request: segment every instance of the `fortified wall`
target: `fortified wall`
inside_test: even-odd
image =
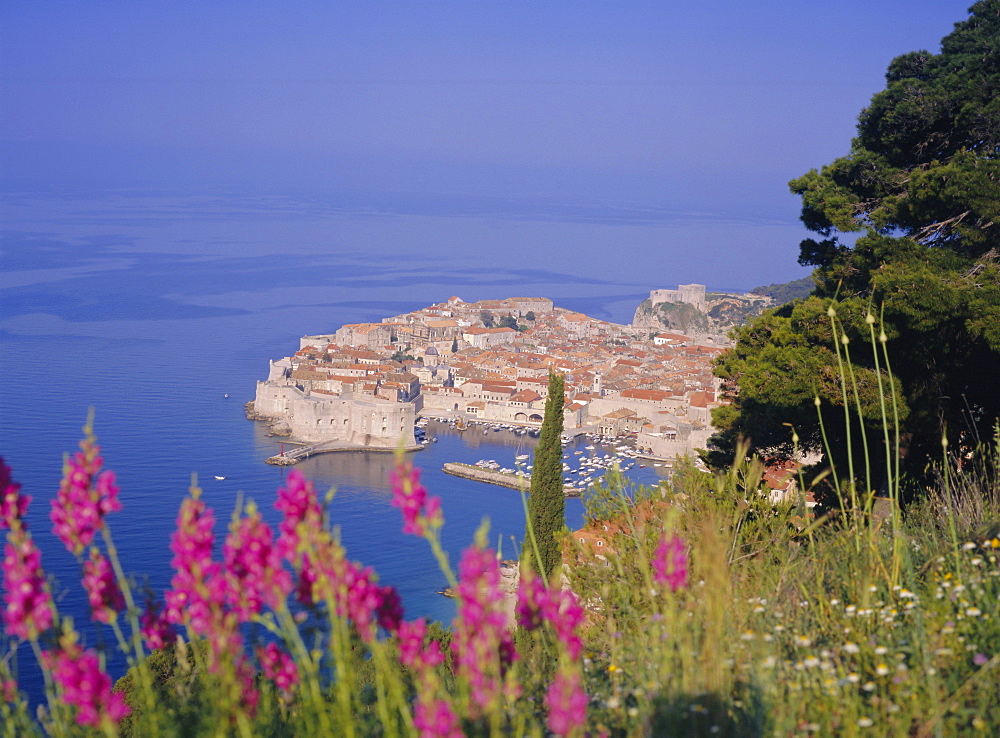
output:
[[[664,303],[685,303],[692,304],[700,310],[704,310],[706,305],[706,286],[699,284],[690,284],[686,285],[679,285],[677,290],[669,289],[652,290],[649,295],[652,307]]]
[[[289,383],[279,381],[258,381],[254,404],[254,413],[259,417],[268,419],[287,430],[293,438],[308,443],[335,441],[362,447],[383,448],[397,448],[401,441],[407,447],[415,445],[414,432],[416,409],[414,403],[400,403],[380,399],[370,395],[361,396],[348,392],[338,396],[308,393]]]

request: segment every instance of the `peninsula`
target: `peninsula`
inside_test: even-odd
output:
[[[550,370],[564,374],[566,380],[565,433],[594,433],[608,437],[631,436],[638,452],[667,460],[705,447],[711,434],[710,409],[718,404],[719,382],[712,374],[711,361],[723,350],[726,338],[651,330],[648,322],[630,325],[615,324],[555,306],[547,297],[519,297],[468,303],[454,296],[443,302],[377,322],[345,325],[331,334],[304,336],[295,354],[270,362],[267,380],[258,381],[254,400],[248,404],[248,417],[269,422],[273,431],[320,450],[419,448],[415,425],[420,416],[442,418],[464,425],[475,422],[500,423],[531,429],[541,426]],[[670,300],[704,300],[704,286],[687,285]]]

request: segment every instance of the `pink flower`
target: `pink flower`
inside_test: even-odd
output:
[[[380,593],[381,601],[376,612],[378,626],[390,633],[396,633],[404,617],[404,612],[401,599],[396,589],[388,585],[380,586]]]
[[[316,596],[315,592],[318,582],[318,573],[309,554],[303,554],[301,558],[301,568],[298,574],[298,581],[296,585],[296,597],[299,602],[306,606],[314,605]]]
[[[258,658],[266,678],[271,679],[281,691],[283,697],[288,698],[299,679],[297,667],[292,657],[274,643],[270,643],[266,647],[257,649]]]
[[[562,590],[555,592],[550,592],[547,600],[543,605],[542,611],[543,615],[552,625],[558,639],[562,643],[571,659],[576,660],[581,654],[583,647],[583,642],[579,634],[579,630],[583,623],[585,614],[584,609],[580,606],[574,593],[568,590]]]
[[[400,658],[403,664],[421,673],[426,669],[435,667],[444,661],[444,655],[441,650],[439,642],[433,641],[425,644],[426,626],[422,618],[412,622],[401,622],[398,629],[398,640],[400,652]]]
[[[549,593],[544,581],[539,577],[526,572],[520,577],[517,601],[515,609],[519,625],[526,630],[530,631],[540,627],[543,623],[542,610],[543,604],[547,601]]]
[[[342,573],[346,586],[347,599],[346,606],[338,605],[338,613],[347,615],[355,624],[361,637],[367,642],[373,641],[376,634],[376,625],[381,625],[391,632],[397,629],[402,618],[402,608],[400,600],[394,588],[388,586],[382,587],[375,582],[372,568],[359,569],[358,565],[346,561],[347,565]]]
[[[2,698],[4,702],[11,704],[17,702],[19,697],[17,683],[12,679],[0,681],[0,698]]]
[[[420,738],[461,738],[465,735],[460,728],[457,717],[448,702],[442,699],[437,699],[428,703],[420,702],[416,705],[414,713],[414,726],[419,732]]]
[[[585,613],[574,594],[568,590],[549,591],[542,579],[527,573],[520,581],[516,611],[520,626],[530,631],[538,627],[544,622],[550,623],[558,639],[562,643],[571,659],[576,660],[582,651],[583,642],[578,632],[583,622]]]
[[[285,516],[279,526],[278,550],[288,561],[296,563],[304,545],[311,542],[322,527],[322,511],[313,485],[297,469],[289,472],[287,487],[279,488],[275,507]]]
[[[52,510],[50,517],[54,525],[53,531],[71,553],[80,555],[104,524],[104,518],[107,514],[121,509],[114,473],[110,471],[100,472],[103,461],[93,436],[89,434],[80,444],[82,450],[69,459],[63,469],[63,476],[56,499],[52,501]]]
[[[4,617],[7,632],[23,639],[34,640],[53,624],[54,610],[52,598],[46,584],[45,574],[41,567],[41,556],[30,535],[23,529],[14,529],[7,535],[8,541],[5,545],[3,564],[3,585],[5,592],[5,604]]]
[[[25,528],[27,527],[23,519],[30,501],[30,496],[20,494],[21,485],[12,479],[10,467],[6,465],[0,456],[0,529],[6,528],[11,529],[18,527]]]
[[[560,671],[555,677],[547,693],[545,701],[548,709],[548,727],[555,735],[566,735],[576,728],[584,725],[586,718],[587,696],[581,686],[580,674],[574,672]]]
[[[236,675],[240,682],[241,691],[240,700],[241,707],[247,715],[251,718],[255,717],[259,704],[260,694],[255,681],[256,674],[251,664],[243,657],[239,655],[236,665]]]
[[[457,588],[458,614],[454,624],[455,636],[453,646],[458,674],[470,685],[472,692],[472,704],[476,710],[486,708],[496,701],[500,692],[500,680],[506,668],[517,656],[505,624],[503,605],[504,596],[499,587],[500,574],[494,550],[471,546],[465,550],[459,564],[460,580]]]
[[[109,561],[95,549],[91,549],[90,559],[84,563],[83,585],[87,593],[92,612],[92,618],[96,621],[108,624],[125,608],[125,601]]]
[[[293,587],[289,573],[283,568],[281,555],[276,547],[272,545],[273,533],[254,506],[249,505],[248,516],[240,519],[234,526],[227,538],[223,551],[225,568],[226,601],[243,621],[248,621],[266,605],[274,609],[285,599]]]
[[[423,535],[428,529],[435,530],[441,527],[444,521],[440,508],[440,498],[428,496],[428,490],[419,482],[420,470],[415,468],[410,461],[401,461],[391,473],[393,492],[392,504],[400,509],[404,521],[403,532],[408,534]]]
[[[151,650],[159,649],[174,641],[177,632],[167,620],[165,611],[161,610],[155,601],[151,597],[147,599],[146,608],[140,620],[140,631],[145,641],[146,646]]]
[[[177,529],[172,536],[171,549],[175,555],[170,564],[176,570],[171,582],[172,589],[166,593],[166,615],[168,622],[187,625],[196,635],[206,636],[217,619],[225,597],[225,584],[220,575],[220,566],[211,559],[214,542],[214,518],[212,513],[197,496],[184,499],[177,520]]]
[[[682,539],[675,535],[668,540],[664,534],[653,558],[654,577],[656,584],[667,584],[673,592],[686,586],[688,577],[688,561],[685,545]]]
[[[53,680],[61,688],[64,701],[77,708],[77,721],[80,725],[98,727],[109,723],[116,724],[131,712],[122,694],[112,692],[111,678],[101,670],[97,654],[91,650],[84,651],[75,643],[55,652],[43,652],[43,664],[50,670]]]

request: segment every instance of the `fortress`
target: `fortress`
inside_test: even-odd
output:
[[[700,310],[704,310],[706,303],[706,286],[699,284],[678,285],[678,289],[669,289],[651,290],[650,295],[652,307],[664,303],[685,303],[692,304]]]
[[[320,390],[314,391],[293,379],[290,363],[287,359],[271,363],[268,380],[257,383],[253,412],[257,418],[270,421],[276,428],[303,442],[312,443],[337,442],[361,448],[380,448],[395,449],[402,445],[408,448],[416,445],[413,431],[419,402],[398,402],[378,396],[359,387],[336,394]]]

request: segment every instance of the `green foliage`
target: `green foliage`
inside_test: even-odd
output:
[[[303,618],[284,607],[264,613],[241,631],[249,646],[237,656],[222,651],[210,669],[214,643],[198,641],[153,652],[116,684],[135,712],[117,727],[107,722],[105,735],[179,736],[417,735],[416,710],[429,696],[467,719],[460,725],[466,735],[548,735],[546,696],[555,674],[579,676],[586,697],[586,717],[575,734],[616,736],[681,735],[767,736],[782,735],[995,735],[1000,729],[1000,650],[1000,426],[990,441],[970,457],[952,453],[935,470],[928,499],[890,522],[832,524],[829,517],[813,518],[801,498],[774,504],[761,492],[762,465],[742,452],[727,471],[709,475],[680,462],[667,482],[654,489],[627,489],[617,473],[588,502],[588,519],[608,524],[597,528],[607,544],[598,550],[572,538],[564,541],[569,564],[562,571],[576,599],[559,598],[571,608],[579,601],[587,617],[572,629],[583,650],[570,656],[567,634],[550,627],[516,634],[520,658],[509,664],[500,693],[487,706],[475,700],[473,676],[450,664],[452,632],[435,623],[428,625],[423,647],[436,640],[446,658],[443,664],[403,667],[394,637],[362,639],[331,597]],[[97,735],[74,723],[74,710],[48,689],[48,705],[32,723],[22,695],[2,695],[0,735]],[[254,647],[263,638],[277,637],[295,660],[299,682],[285,693],[258,671]],[[668,540],[681,542],[686,582],[676,585],[661,577],[658,549]],[[0,690],[13,689],[18,644],[2,639]],[[249,683],[260,697],[253,705],[240,700]],[[561,385],[550,379],[552,395],[561,394]],[[244,657],[250,671],[235,668]],[[499,592],[479,592],[492,601]]]
[[[918,474],[939,455],[941,435],[966,448],[987,435],[1000,412],[1000,387],[986,367],[1000,367],[1000,157],[1000,0],[983,0],[942,42],[942,53],[914,52],[895,59],[888,68],[886,87],[861,114],[850,154],[790,182],[792,191],[802,196],[802,221],[821,238],[802,241],[799,263],[815,266],[816,298],[777,309],[737,332],[738,345],[717,363],[717,373],[740,387],[734,405],[716,412],[720,450],[731,455],[739,435],[748,436],[758,451],[788,453],[792,424],[808,449],[819,449],[820,427],[810,404],[816,394],[836,408],[837,355],[821,315],[829,298],[839,298],[838,315],[851,342],[850,364],[863,396],[886,367],[877,368],[872,350],[858,346],[869,339],[860,319],[870,310],[884,327],[897,385],[905,467]],[[832,428],[831,453],[847,457],[846,428]],[[862,232],[853,245],[840,239],[843,232]],[[872,421],[865,395],[861,417]]]
[[[502,328],[505,327],[513,329],[518,331],[518,326],[517,319],[510,315],[506,315],[501,317],[497,326]]]
[[[806,277],[785,283],[778,283],[757,287],[751,290],[751,294],[771,297],[775,304],[780,305],[796,299],[804,299],[811,294],[815,286],[814,280],[810,277]]]
[[[576,545],[577,562],[568,569],[572,589],[589,604],[587,691],[591,696],[590,731],[612,735],[703,735],[758,736],[811,734],[940,735],[991,734],[1000,726],[1000,696],[995,687],[1000,658],[997,653],[1000,538],[974,521],[1000,518],[995,471],[1000,449],[994,446],[978,456],[994,459],[967,481],[976,488],[961,496],[981,506],[965,525],[954,519],[954,488],[944,481],[936,487],[937,504],[922,506],[895,530],[886,525],[857,529],[811,520],[798,503],[773,505],[758,491],[761,467],[745,461],[711,477],[685,467],[654,495],[609,494],[618,503],[635,496],[636,503],[620,510],[599,558],[583,544]],[[659,540],[677,534],[688,543],[692,586],[673,593],[655,585],[650,564]]]
[[[496,326],[495,320],[492,314],[487,311],[482,311],[480,315],[480,319],[484,327],[488,328],[492,328]]]
[[[562,446],[561,439],[564,421],[564,377],[550,371],[548,395],[546,399],[543,423],[534,455],[528,503],[528,529],[522,547],[522,564],[535,570],[546,578],[561,565],[560,545],[557,538],[565,527],[565,498],[562,479]],[[537,557],[534,551],[537,544]]]
[[[453,340],[451,348],[451,353],[457,353],[458,349],[458,341],[457,337],[453,339]]]
[[[529,310],[524,316],[525,319],[530,322],[534,322],[536,319],[534,312]]]
[[[844,418],[845,388],[839,368],[837,347],[842,344],[840,331],[847,337],[854,383],[847,397],[848,408],[873,434],[881,428],[883,416],[879,388],[896,387],[879,358],[879,346],[868,339],[867,304],[857,298],[840,303],[813,297],[772,310],[734,332],[736,344],[715,362],[715,374],[738,388],[729,404],[713,410],[713,422],[719,430],[712,443],[732,455],[742,439],[750,439],[753,448],[762,450],[766,455],[792,459],[796,451],[792,428],[797,432],[797,449],[815,453],[827,452],[840,461],[850,452],[859,457],[865,452],[859,446],[848,448],[848,427]],[[905,423],[910,413],[906,398],[897,391],[895,399],[899,420]],[[836,304],[836,323],[827,313]],[[710,457],[715,464],[722,458],[718,451]],[[826,435],[825,441],[818,418],[823,418]],[[861,444],[861,435],[856,435],[856,444]],[[817,397],[822,409],[816,410]]]

